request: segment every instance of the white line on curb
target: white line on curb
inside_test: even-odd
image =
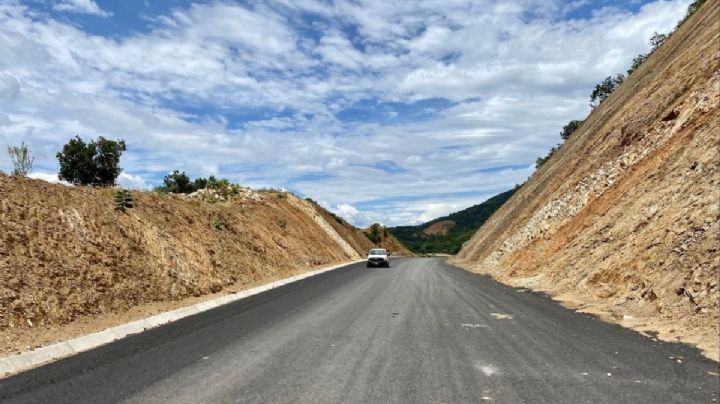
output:
[[[354,260],[308,272],[253,288],[233,293],[189,306],[166,312],[83,336],[42,347],[36,349],[0,359],[0,379],[53,361],[92,349],[136,333],[165,324],[239,300],[291,283],[329,271],[360,262],[365,260]]]

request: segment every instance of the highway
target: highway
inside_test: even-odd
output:
[[[562,307],[543,295],[502,285],[491,279],[450,266],[439,258],[394,259],[391,268],[365,268],[364,263],[343,267],[135,335],[0,381],[0,403],[275,403],[482,403],[682,403],[719,401],[718,363],[704,358],[694,347],[662,342]]]

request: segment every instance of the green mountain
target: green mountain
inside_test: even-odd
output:
[[[416,253],[441,253],[454,254],[458,252],[465,241],[469,240],[482,224],[513,195],[517,188],[516,188],[497,195],[479,204],[451,214],[441,217],[420,225],[412,226],[400,226],[387,229],[409,249]]]

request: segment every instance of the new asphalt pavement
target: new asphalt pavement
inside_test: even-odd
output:
[[[715,402],[720,399],[718,365],[687,345],[665,343],[565,308],[542,295],[510,287],[451,266],[438,258],[393,259],[391,268],[365,268],[364,264],[355,264],[331,271],[174,322],[0,381],[0,402],[5,403],[157,403],[271,403],[275,402],[318,403],[664,403]]]

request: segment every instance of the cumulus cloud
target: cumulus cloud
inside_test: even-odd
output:
[[[70,12],[74,13],[94,15],[102,17],[108,17],[113,14],[102,9],[92,0],[63,0],[53,5],[53,8],[58,11]]]
[[[358,209],[351,205],[346,203],[342,203],[344,204],[339,204],[334,207],[329,207],[331,211],[343,217],[347,220],[354,223],[358,223],[358,216],[362,213]]]
[[[146,190],[151,188],[151,185],[146,182],[142,177],[138,175],[134,175],[123,172],[117,177],[117,183],[120,187],[129,189]]]
[[[65,181],[59,180],[57,173],[39,172],[33,172],[28,174],[29,178],[37,179],[52,183],[62,184],[65,185],[70,186],[71,184]]]
[[[591,87],[605,76],[626,70],[634,56],[648,50],[647,40],[654,31],[668,32],[683,14],[689,0],[655,0],[634,9],[598,5],[579,17],[566,14],[588,4],[555,0],[470,1],[466,0],[392,2],[374,0],[362,2],[310,0],[238,3],[214,1],[174,7],[162,15],[143,15],[144,28],[103,36],[87,28],[84,14],[110,15],[92,1],[64,0],[51,11],[14,1],[0,3],[0,145],[26,141],[36,154],[38,167],[57,167],[54,155],[71,136],[124,138],[129,146],[121,161],[127,173],[120,180],[123,186],[145,189],[175,168],[196,176],[218,175],[252,186],[281,186],[325,202],[358,225],[377,220],[390,225],[416,222],[475,203],[520,183],[532,172],[532,162],[560,140],[557,133],[567,121],[584,117],[589,111],[587,100]]]

